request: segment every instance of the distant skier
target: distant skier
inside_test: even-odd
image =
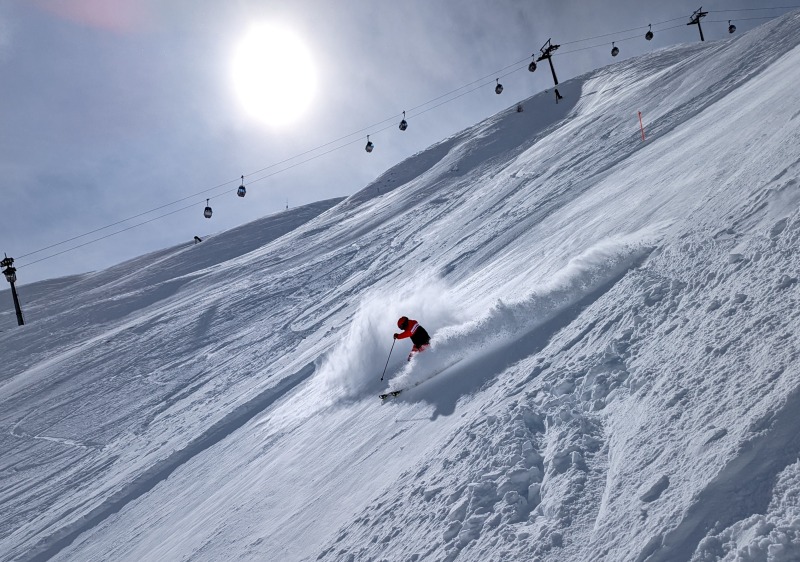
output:
[[[411,352],[408,357],[409,362],[414,354],[426,350],[430,345],[430,337],[426,330],[415,320],[402,316],[397,323],[399,329],[404,330],[400,333],[394,333],[394,339],[400,339],[411,338],[413,345]]]

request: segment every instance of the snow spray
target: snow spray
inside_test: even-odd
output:
[[[386,348],[393,342],[392,335],[397,330],[396,321],[401,316],[406,315],[418,321],[433,337],[442,328],[463,323],[470,313],[449,285],[434,274],[417,273],[412,280],[394,280],[361,296],[358,308],[350,318],[336,320],[339,324],[338,330],[347,330],[337,343],[325,357],[317,376],[327,386],[327,390],[337,395],[351,398],[371,394],[383,387],[378,379],[382,364],[386,365],[385,378],[392,378],[407,365],[406,359],[411,347],[411,340],[398,341],[396,347],[403,349],[402,353],[386,355]]]

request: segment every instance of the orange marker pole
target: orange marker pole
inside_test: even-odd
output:
[[[638,111],[638,116],[640,124],[641,133],[642,137],[642,141],[645,141],[645,135],[642,122],[642,115],[641,111]]]

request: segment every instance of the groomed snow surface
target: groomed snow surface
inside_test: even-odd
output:
[[[28,325],[17,329],[8,291],[1,293],[0,334],[4,366],[0,375],[0,560],[158,561],[169,560],[348,561],[800,561],[800,371],[798,352],[800,257],[800,13],[794,12],[729,41],[677,46],[610,66],[562,84],[563,103],[555,104],[552,90],[523,101],[524,113],[511,108],[406,160],[354,195],[280,213],[203,241],[154,253],[102,272],[20,286]],[[433,348],[407,363],[409,340],[397,341],[381,383],[397,316],[415,317],[434,336]],[[383,404],[376,395],[420,381],[449,366],[437,376]],[[642,112],[649,140],[639,138],[637,110]]]

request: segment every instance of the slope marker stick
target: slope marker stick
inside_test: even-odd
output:
[[[641,111],[638,111],[638,116],[640,124],[641,134],[643,143],[645,140],[645,135],[643,127],[642,119],[642,115]]]

